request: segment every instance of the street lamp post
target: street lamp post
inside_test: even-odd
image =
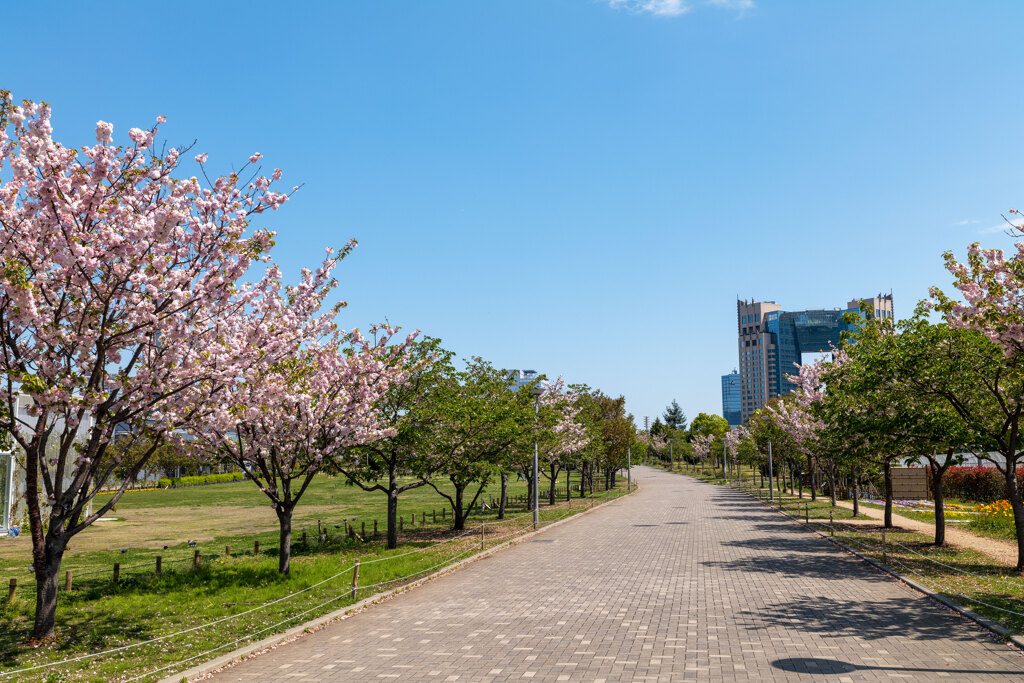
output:
[[[539,526],[539,477],[538,454],[539,449],[538,442],[538,438],[535,431],[535,446],[533,458],[532,477],[533,499],[533,525],[535,529]],[[535,398],[535,419],[539,422],[539,399],[544,392],[544,388],[538,383],[534,385],[531,391]]]
[[[631,447],[627,447],[627,491],[631,491]]]
[[[769,474],[769,500],[774,502],[773,466],[772,453],[772,444],[770,438],[768,442]]]
[[[728,474],[727,451],[727,444],[723,439],[723,465],[724,481],[725,485],[728,485]]]
[[[670,471],[674,473],[674,450],[673,448],[674,444],[674,440],[670,442]]]

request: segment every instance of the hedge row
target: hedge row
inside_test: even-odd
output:
[[[231,472],[233,473],[200,475],[192,476],[186,476],[174,478],[160,478],[158,481],[159,488],[172,488],[238,481],[245,479],[244,473],[240,472]]]
[[[945,496],[953,497],[968,501],[987,503],[1006,499],[1004,475],[995,467],[950,467],[943,477],[943,492]],[[1024,467],[1020,467],[1016,470],[1018,487],[1024,486]]]

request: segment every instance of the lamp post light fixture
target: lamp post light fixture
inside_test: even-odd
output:
[[[537,435],[535,432],[535,446],[533,458],[532,477],[533,498],[532,502],[533,514],[533,524],[535,530],[538,527],[539,521],[539,477],[538,454],[539,449]],[[538,381],[532,388],[531,392],[535,398],[535,419],[539,421],[539,399],[545,390]]]

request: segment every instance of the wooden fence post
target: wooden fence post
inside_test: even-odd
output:
[[[361,521],[361,536],[364,540],[366,537],[366,525],[365,521]]]
[[[307,534],[305,528],[302,533],[302,535],[301,540],[303,544],[307,544]]]
[[[65,581],[65,591],[69,593],[72,589],[72,570],[66,570]]]
[[[198,567],[200,559],[200,552],[197,548],[194,552],[193,568],[197,568]]]
[[[399,532],[403,532],[404,522],[404,516],[400,516],[399,521]]]
[[[833,512],[831,509],[829,513],[829,518],[830,536],[834,536],[834,529],[833,522],[834,524],[833,516]]]
[[[120,563],[114,563],[113,568],[113,583],[117,583],[119,580]]]
[[[9,583],[8,596],[8,604],[14,600],[15,594],[17,587],[17,578],[11,578]]]
[[[156,563],[155,572],[158,577],[162,574],[162,556],[156,556]],[[70,575],[69,578],[70,581]]]
[[[436,517],[436,509],[433,509],[432,512],[432,518],[434,524],[435,522],[435,525],[437,520]]]
[[[481,525],[481,534],[480,543],[481,551],[484,547],[485,533],[485,524],[482,520]]]
[[[255,539],[254,544],[254,555],[258,555],[260,551],[259,550],[259,541]]]
[[[378,520],[374,519],[374,527],[373,532],[375,539],[378,535]]]
[[[425,511],[423,512],[422,513],[421,520],[421,524],[425,524],[426,522],[426,515]]]
[[[358,585],[359,567],[359,560],[356,558],[353,570],[353,574],[351,594],[351,598],[355,600]]]
[[[225,548],[225,554],[228,558],[229,557],[231,556],[231,552],[230,545],[226,545]]]
[[[884,527],[881,532],[882,546],[882,560],[883,564],[887,564],[887,551],[885,530]]]

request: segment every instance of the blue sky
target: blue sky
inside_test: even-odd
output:
[[[323,247],[358,238],[361,244],[340,270],[343,327],[363,327],[382,319],[441,338],[461,356],[480,355],[501,366],[532,368],[624,395],[635,416],[656,415],[675,397],[689,416],[721,410],[719,376],[736,366],[735,296],[774,300],[788,309],[842,306],[851,298],[892,290],[900,317],[934,284],[948,285],[940,254],[979,239],[989,246],[1009,246],[999,216],[1022,198],[1022,61],[1018,50],[1024,7],[1018,3],[521,0],[382,2],[264,3],[55,3],[40,30],[39,8],[21,3],[4,9],[6,48],[0,83],[17,97],[52,102],[56,138],[72,145],[91,141],[96,120],[113,121],[117,140],[163,113],[167,139],[210,153],[210,169],[226,170],[257,150],[302,190],[266,224],[279,232],[276,257],[290,273],[320,260]]]

